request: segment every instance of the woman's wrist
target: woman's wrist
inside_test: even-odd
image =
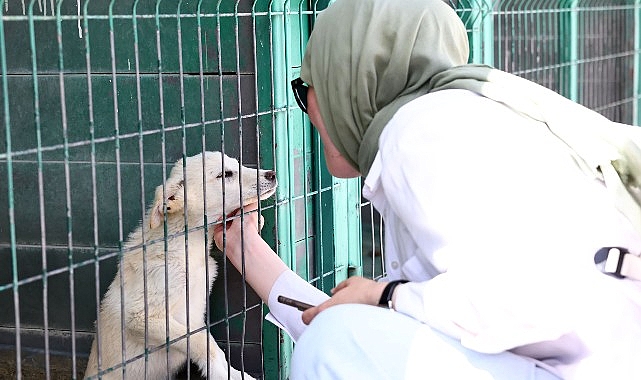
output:
[[[372,305],[378,305],[381,297],[387,284],[386,282],[375,282],[375,284],[373,287],[372,295],[369,297]]]
[[[247,255],[251,252],[256,251],[256,249],[252,249],[252,247],[260,246],[266,244],[260,235],[254,231],[250,232],[245,228],[242,234],[235,234],[227,233],[225,237],[223,246],[225,254],[233,262],[235,258],[240,259],[243,254]]]
[[[409,281],[405,280],[397,280],[393,281],[387,283],[384,289],[381,294],[378,304],[382,306],[386,306],[390,309],[394,309],[394,303],[395,299],[394,297],[396,288]]]
[[[248,282],[264,302],[268,302],[269,295],[272,287],[277,278],[288,268],[280,258],[262,238],[259,234],[245,237],[242,244],[235,245],[233,252],[227,253],[232,264],[237,268],[240,273],[243,269],[243,258],[244,264],[245,275]]]

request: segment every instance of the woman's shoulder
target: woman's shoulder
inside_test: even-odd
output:
[[[413,126],[423,128],[427,125],[434,127],[443,126],[463,132],[468,129],[486,128],[491,129],[498,125],[524,121],[522,116],[502,104],[468,90],[460,89],[447,89],[426,94],[409,102],[399,109],[388,123],[385,130],[403,129]]]
[[[477,112],[481,111],[487,106],[488,102],[495,103],[495,102],[471,91],[463,89],[447,89],[429,93],[419,97],[409,102],[399,109],[394,117],[435,117],[442,115],[453,117],[469,115],[472,112]],[[481,115],[477,114],[477,118],[486,112],[481,112]]]

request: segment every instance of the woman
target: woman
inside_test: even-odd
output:
[[[299,80],[292,83],[298,102],[320,134],[329,171],[337,177],[365,176],[364,193],[385,219],[387,284],[356,277],[337,285],[330,299],[288,270],[256,232],[256,216],[245,216],[244,249],[247,280],[269,306],[272,316],[297,342],[293,358],[291,379],[326,379],[440,378],[462,379],[641,379],[641,282],[631,278],[616,278],[605,274],[594,265],[615,246],[638,256],[641,251],[641,211],[640,207],[641,137],[639,129],[614,123],[535,84],[488,67],[468,65],[467,32],[454,12],[440,0],[338,0],[319,16],[309,41]],[[241,260],[240,222],[236,219],[227,230],[226,254],[238,268]],[[279,294],[317,305],[303,313],[275,301]],[[222,247],[222,231],[218,229],[217,244]]]

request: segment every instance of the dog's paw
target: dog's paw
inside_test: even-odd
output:
[[[215,356],[211,357],[208,363],[210,376],[216,379],[220,378],[223,379],[239,380],[243,379],[250,380],[256,380],[253,377],[236,369],[231,366],[228,366],[224,353],[218,349],[214,354]],[[227,372],[229,367],[229,373]]]
[[[230,378],[233,380],[242,380],[240,379],[249,380],[256,380],[255,378],[251,376],[246,373],[243,374],[243,373],[232,368],[231,371]]]

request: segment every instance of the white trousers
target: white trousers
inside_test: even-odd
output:
[[[291,380],[305,379],[316,380],[332,379],[367,380],[389,379],[518,380],[559,380],[555,375],[538,366],[536,362],[509,352],[497,354],[484,354],[464,348],[460,343],[403,314],[378,307],[352,304],[332,307],[318,315],[297,342],[292,359]]]

